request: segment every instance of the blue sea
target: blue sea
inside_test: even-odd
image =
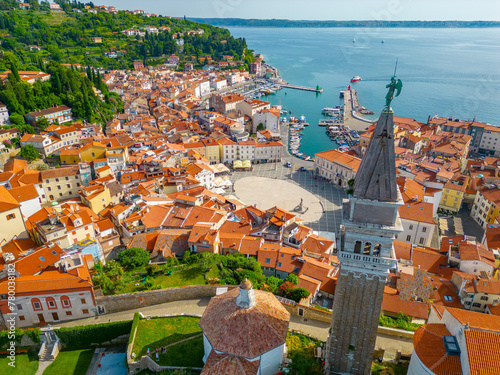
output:
[[[336,147],[325,134],[325,128],[316,125],[322,117],[321,108],[340,105],[339,92],[347,86],[353,76],[362,76],[362,81],[351,86],[357,90],[359,103],[375,113],[374,119],[385,104],[386,86],[394,72],[396,60],[398,60],[397,75],[403,82],[403,89],[400,97],[394,99],[393,108],[397,116],[410,117],[422,122],[435,115],[467,119],[475,118],[480,121],[500,126],[500,28],[478,29],[362,28],[277,28],[229,27],[233,36],[246,38],[249,48],[264,54],[265,62],[279,69],[281,77],[290,83],[314,87],[320,85],[325,91],[321,94],[285,89],[261,99],[282,105],[297,117],[304,114],[311,125],[305,129],[301,151],[308,155]]]

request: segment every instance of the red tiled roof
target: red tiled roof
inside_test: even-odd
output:
[[[255,358],[281,345],[285,342],[290,318],[290,314],[271,293],[258,290],[254,290],[255,296],[255,303],[253,307],[247,309],[240,307],[236,304],[236,299],[240,292],[239,287],[221,295],[212,298],[199,323],[204,333],[214,349],[225,353],[247,358]]]
[[[429,309],[427,304],[422,302],[410,301],[401,300],[395,289],[389,287],[385,287],[382,304],[382,309],[383,311],[395,314],[402,313],[409,316],[421,319],[427,319],[429,314]]]
[[[57,245],[54,244],[51,248],[44,246],[31,254],[21,258],[14,262],[16,270],[21,276],[30,276],[40,272],[49,267],[60,260],[60,258],[63,253],[62,249]]]
[[[243,358],[227,354],[218,354],[212,349],[200,375],[256,375],[260,364],[260,360],[253,361],[251,362]]]
[[[10,189],[9,191],[10,193],[19,203],[37,198],[39,196],[37,191],[34,185],[32,184],[28,184],[30,185],[26,185]]]
[[[462,371],[460,357],[448,355],[445,348],[444,343],[443,336],[450,336],[450,333],[444,324],[427,324],[418,328],[413,337],[414,352],[423,364],[436,375],[462,375]]]
[[[447,256],[441,254],[436,251],[431,250],[418,247],[414,247],[412,252],[412,256],[411,260],[414,267],[417,267],[424,271],[436,274],[438,273],[440,266],[447,266]]]
[[[486,332],[481,330],[469,329],[464,332],[470,371],[470,374],[477,375],[481,375],[500,374],[500,333],[496,332]]]
[[[69,273],[62,272],[58,270],[50,270],[38,275],[33,275],[16,278],[16,294],[31,293],[46,293],[51,294],[53,293],[62,292],[67,289],[92,289],[92,282],[85,279]],[[7,294],[8,287],[7,282],[2,282],[0,285],[0,294]]]
[[[19,202],[15,199],[14,198],[4,186],[0,186],[0,212],[2,212],[7,211],[20,206]]]
[[[500,316],[496,316],[462,309],[447,307],[446,309],[460,324],[464,325],[468,324],[470,328],[500,332]]]

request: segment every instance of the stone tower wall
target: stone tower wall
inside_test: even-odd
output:
[[[365,273],[341,272],[338,281],[334,304],[328,357],[329,357],[328,374],[332,375],[340,373],[347,373],[357,375],[370,374],[370,370],[372,361],[385,283],[385,279],[378,276],[371,277]]]

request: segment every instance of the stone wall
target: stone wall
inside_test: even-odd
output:
[[[96,304],[104,307],[106,313],[112,313],[135,309],[148,306],[183,300],[196,299],[215,296],[217,288],[222,288],[226,287],[230,290],[238,287],[233,285],[226,286],[222,285],[194,285],[189,286],[133,293],[98,297],[96,299]]]
[[[281,303],[289,313],[293,315],[303,317],[303,318],[316,320],[328,323],[330,323],[332,318],[332,313],[330,312],[320,310],[310,307],[303,305],[293,305],[282,302]]]

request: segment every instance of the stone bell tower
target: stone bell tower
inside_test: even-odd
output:
[[[389,270],[395,268],[396,264],[393,247],[393,242],[396,234],[403,231],[397,209],[403,202],[396,181],[393,113],[389,102],[378,121],[370,143],[363,158],[355,180],[353,198],[343,200],[343,216],[341,230],[341,244],[339,253],[340,269],[335,295],[330,335],[327,346],[326,373],[330,375],[337,374],[354,374],[361,375],[370,374],[385,283]]]

